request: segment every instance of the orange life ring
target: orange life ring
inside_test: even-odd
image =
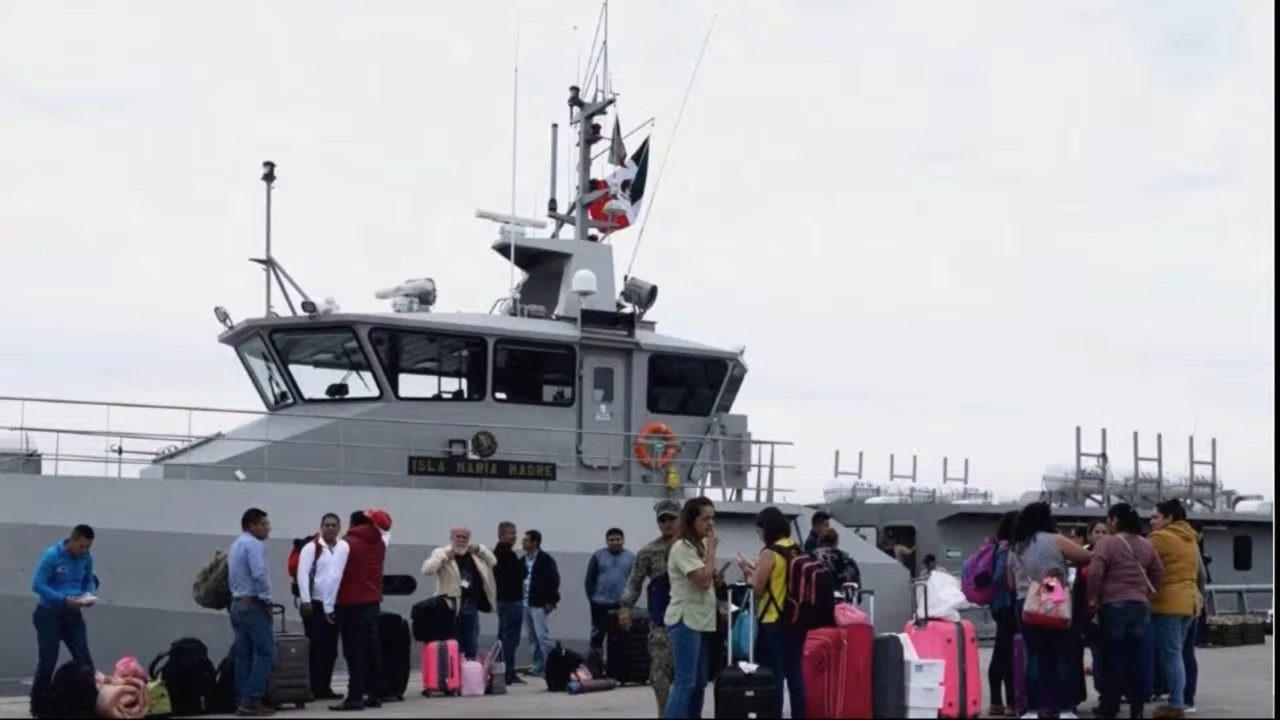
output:
[[[664,423],[655,421],[646,424],[639,431],[634,447],[635,456],[644,467],[651,469],[665,469],[672,463],[679,449],[673,431]],[[654,445],[654,452],[650,453],[650,444]]]

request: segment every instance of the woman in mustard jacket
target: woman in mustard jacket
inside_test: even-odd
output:
[[[1168,704],[1157,709],[1153,716],[1157,718],[1182,718],[1185,714],[1185,668],[1183,658],[1183,645],[1191,624],[1198,614],[1201,602],[1197,582],[1200,563],[1196,534],[1187,521],[1185,507],[1176,499],[1159,503],[1151,518],[1153,531],[1149,540],[1159,556],[1166,572],[1151,606],[1157,663],[1164,673],[1169,690]]]

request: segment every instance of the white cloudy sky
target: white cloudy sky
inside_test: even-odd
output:
[[[1070,460],[1074,425],[1112,430],[1114,457],[1128,456],[1131,431],[1164,432],[1171,463],[1185,465],[1187,434],[1220,439],[1222,472],[1240,489],[1269,490],[1274,473],[1274,4],[1268,1],[982,2],[917,3],[729,0],[719,17],[634,269],[663,288],[654,316],[666,332],[730,346],[746,344],[752,371],[738,404],[760,436],[795,440],[787,483],[813,499],[830,477],[831,450],[867,451],[871,476],[887,474],[888,453],[920,453],[923,479],[936,480],[943,456],[971,458],[976,480],[1005,493],[1032,485],[1047,462]],[[345,309],[380,310],[372,290],[421,274],[438,279],[444,309],[485,309],[506,288],[507,268],[489,248],[495,228],[471,217],[475,207],[506,208],[509,198],[514,5],[509,2],[246,3],[0,1],[0,393],[256,406],[257,399],[230,350],[216,344],[215,303],[242,317],[260,311],[261,275],[244,259],[261,251],[261,160],[278,162],[276,253],[313,295],[335,295]],[[655,165],[672,141],[673,120],[715,5],[707,1],[614,2],[610,60],[625,125],[656,114]],[[520,2],[519,207],[530,214],[547,200],[548,123],[563,119],[565,92],[594,27],[595,1]],[[634,230],[616,241],[623,258],[633,249]]]

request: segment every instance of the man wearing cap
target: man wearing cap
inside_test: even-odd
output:
[[[670,597],[670,584],[667,572],[667,557],[670,547],[678,536],[680,504],[670,499],[657,502],[654,507],[661,536],[646,545],[637,553],[622,594],[617,624],[626,632],[631,628],[631,614],[645,582],[649,581],[646,599],[650,620],[649,649],[650,659],[650,684],[654,691],[660,715],[664,710],[673,674],[673,658],[663,619]]]

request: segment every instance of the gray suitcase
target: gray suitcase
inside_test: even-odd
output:
[[[273,605],[272,612],[280,615],[280,632],[275,635],[275,659],[267,690],[267,704],[277,707],[291,704],[300,710],[313,699],[310,681],[310,666],[309,641],[306,635],[286,632],[285,609],[283,605]]]

